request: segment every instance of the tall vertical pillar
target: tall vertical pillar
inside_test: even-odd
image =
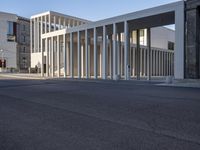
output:
[[[107,79],[107,39],[106,26],[103,26],[103,47],[102,56],[103,54],[102,62],[103,66],[102,64],[102,77],[103,79]]]
[[[136,59],[135,55],[136,51],[134,47],[133,49],[133,58],[132,62],[133,60],[132,64],[133,62],[132,70],[133,74],[132,72],[133,76],[134,77],[135,77],[136,67],[135,61],[136,63],[135,59]]]
[[[33,53],[33,19],[31,19],[30,22],[30,52]],[[34,36],[35,36],[35,35],[34,34]]]
[[[112,46],[113,50],[113,79],[115,79],[117,74],[118,74],[118,59],[117,44],[117,27],[115,22],[113,25],[113,48]]]
[[[81,40],[80,31],[78,31],[77,34],[77,51],[78,49],[77,56],[78,54],[77,58],[78,64],[77,62],[78,73],[78,77],[80,80],[81,76]]]
[[[136,68],[137,76],[137,80],[140,80],[140,70],[141,72],[140,68],[140,64],[141,66],[140,61],[140,31],[138,28],[137,32],[137,36],[136,34],[137,38],[137,42],[136,55],[136,63],[137,67]]]
[[[175,72],[175,78],[178,79],[184,79],[184,42],[185,20],[185,15],[184,17],[185,11],[184,7],[184,2],[183,0],[182,5],[177,6],[176,10],[175,11],[175,43],[176,41],[175,48],[175,64],[174,68]]]
[[[143,70],[143,48],[141,48],[140,51],[140,76],[142,76]]]
[[[112,59],[113,47],[112,49],[113,46],[112,41],[113,43],[112,36],[113,35],[109,35],[109,42],[110,40],[109,47],[109,63],[108,61],[109,66],[109,70],[110,74],[109,74],[111,79],[113,79],[113,66]]]
[[[124,23],[124,34],[125,32],[124,36],[125,40],[124,38],[124,70],[125,80],[130,80],[130,66],[129,62],[130,63],[129,59],[130,45],[130,36],[128,23],[126,20]]]
[[[41,41],[40,34],[39,34],[41,29],[40,28],[40,17],[38,17],[37,20],[37,39],[36,37],[37,43],[37,52],[40,52],[40,43]]]
[[[121,60],[120,62],[121,58],[120,60],[121,56],[121,33],[118,33],[118,42],[117,55],[117,61],[118,59],[117,64],[117,74],[120,75],[121,75]]]
[[[90,78],[89,77],[89,67],[88,54],[88,31],[86,28],[85,33],[85,65],[86,79]]]
[[[81,44],[81,77],[84,78],[84,44]],[[83,43],[83,42],[82,41],[82,43]]]
[[[57,77],[60,77],[60,39],[58,34],[57,39]]]
[[[44,74],[44,53],[43,44],[43,40],[41,36],[43,32],[43,16],[41,16],[40,27],[40,37],[41,41],[40,42],[41,56],[41,75],[43,78]]]
[[[73,49],[74,45],[73,47],[73,33],[70,33],[70,77],[73,78],[74,78],[74,70],[73,57],[74,50]]]
[[[37,48],[36,43],[36,37],[37,39],[36,35],[37,31],[36,30],[36,18],[34,18],[34,23],[33,21],[34,26],[33,24],[34,28],[34,37],[33,35],[34,41],[34,45],[33,50],[35,54],[36,51],[36,46]]]
[[[143,61],[144,65],[142,66],[144,66],[143,71],[143,76],[146,76],[146,48],[144,48],[144,56]]]
[[[161,69],[160,72],[162,77],[163,75],[163,51],[161,51],[160,53],[161,57],[160,55],[161,61],[160,60],[161,65]]]
[[[93,45],[94,43],[94,78],[97,79],[97,31],[95,26],[93,33],[93,37],[94,41]]]
[[[70,47],[69,49],[70,43],[70,36],[69,38],[69,42],[67,39],[66,46],[66,65],[67,63],[66,68],[67,76],[70,76]],[[66,36],[67,36],[67,35],[66,34]]]
[[[67,69],[66,65],[67,67],[66,60],[66,34],[63,34],[63,57],[64,71],[64,77],[65,79],[67,74],[66,71],[67,73]]]
[[[54,39],[55,38],[51,37],[51,76],[54,77]]]
[[[148,75],[147,79],[150,80],[151,80],[152,70],[152,66],[151,68],[152,64],[152,59],[151,55],[152,57],[151,46],[151,29],[149,28],[147,28],[147,49],[148,47],[147,52],[147,56],[148,54],[147,59],[147,65],[148,63],[147,70],[147,77]]]
[[[45,47],[46,51],[45,49],[46,53],[46,77],[50,76],[49,75],[49,49],[48,38],[46,38],[45,41]]]

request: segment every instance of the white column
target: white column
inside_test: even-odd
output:
[[[90,78],[89,77],[89,67],[88,54],[88,32],[86,28],[85,33],[85,67],[86,75],[86,79]]]
[[[161,51],[161,76],[164,76],[163,71],[164,70],[163,67],[163,51]]]
[[[157,64],[159,63],[158,58],[158,50],[156,50],[156,76],[158,76],[159,65]]]
[[[97,32],[95,27],[94,30],[93,34],[94,40],[94,78],[97,79]]]
[[[30,23],[30,53],[33,53],[33,38],[32,40],[33,34],[33,26],[32,28],[33,24],[33,20],[31,18]],[[35,36],[35,35],[34,34],[34,36]]]
[[[102,62],[103,66],[102,64],[102,77],[103,79],[107,79],[107,39],[106,26],[103,26],[103,49],[102,53],[103,57]]]
[[[67,64],[66,69],[67,67],[67,75],[70,76],[70,46],[69,48],[70,44],[70,40],[69,43],[67,40],[66,45],[66,54]],[[66,36],[67,36],[67,35],[66,34]]]
[[[130,39],[129,30],[128,23],[126,20],[124,23],[124,72],[125,80],[130,80],[129,71],[128,66],[130,65],[129,63],[129,59],[130,45]]]
[[[117,54],[117,74],[120,75],[121,75],[121,68],[120,59],[121,45],[121,37],[119,32],[118,35],[118,41]]]
[[[48,38],[46,38],[45,41],[45,47],[46,51],[45,49],[46,53],[46,77],[50,76],[49,75],[49,51]]]
[[[176,7],[175,16],[175,47],[174,60],[175,58],[174,65],[174,74],[176,79],[184,79],[184,32],[185,27],[184,29],[185,22],[184,17],[184,1],[181,3],[183,4]]]
[[[132,67],[133,74],[132,72],[134,78],[135,74],[135,70],[136,72],[135,68],[136,70],[135,61],[135,53],[136,51],[134,47],[133,50],[133,61],[132,59],[133,63],[133,67],[132,65],[133,69]]]
[[[66,79],[66,74],[67,70],[66,65],[66,34],[64,34],[63,37],[63,57],[64,71],[64,76]]]
[[[153,61],[152,59],[153,63],[152,65],[153,69],[153,76],[155,76],[155,50],[152,50]]]
[[[143,60],[144,66],[143,71],[144,69],[143,73],[143,76],[146,76],[146,48],[144,48],[144,59]]]
[[[34,18],[34,37],[33,35],[34,41],[34,45],[33,50],[35,54],[36,51],[36,37],[37,39],[36,34],[36,18]]]
[[[155,70],[154,75],[157,76],[157,50],[155,48],[154,53],[155,62],[154,60],[155,69],[154,72]]]
[[[53,78],[54,76],[54,39],[55,38],[51,37],[51,74]]]
[[[101,41],[100,46],[100,51],[99,62],[100,74],[100,78],[102,78],[102,64],[103,66],[102,62],[102,58],[103,60],[102,56],[103,48],[103,43]]]
[[[88,36],[88,78],[90,78],[90,53],[91,49],[90,42],[90,38]]]
[[[36,37],[37,43],[37,52],[40,52],[40,40],[41,42],[40,33],[39,35],[40,31],[40,29],[39,22],[40,24],[39,20],[40,22],[40,17],[38,17],[37,20],[37,39]]]
[[[41,75],[43,78],[44,74],[44,55],[43,44],[43,40],[41,36],[43,31],[43,17],[41,17],[40,26],[40,32],[41,44],[40,45],[41,49],[40,47],[41,51]]]
[[[167,61],[167,77],[169,74],[169,58],[168,55],[169,57],[168,53],[169,54],[168,50],[166,55]]]
[[[81,44],[81,77],[84,78],[84,46],[85,45]],[[83,42],[82,41],[82,43],[83,43]]]
[[[109,38],[110,41],[109,46],[109,70],[110,74],[108,75],[110,75],[110,79],[113,79],[113,72],[112,69],[113,71],[112,58],[112,48],[113,50],[112,45],[113,47],[112,42],[113,42],[112,39],[112,35],[110,35]]]
[[[159,57],[160,61],[160,71],[159,75],[162,76],[162,51],[158,52],[160,53]]]
[[[117,44],[117,27],[115,22],[113,25],[113,79],[115,79],[117,74],[118,74],[118,59]]]
[[[140,55],[141,51],[140,46],[140,31],[138,28],[137,33],[137,43],[136,54],[136,58],[137,72],[137,80],[140,80],[140,70],[141,72],[140,68],[140,64],[141,66],[140,61]]]
[[[147,54],[147,65],[148,63],[147,68],[147,74],[148,78],[146,79],[151,80],[152,70],[152,58],[151,43],[151,29],[149,28],[147,28],[147,49],[148,47]]]
[[[141,48],[140,51],[140,76],[143,76],[143,48]]]
[[[57,77],[60,77],[60,43],[59,34],[57,37]]]
[[[73,78],[74,78],[74,69],[73,66],[74,68],[73,61],[73,33],[70,33],[70,77]]]
[[[78,64],[77,62],[78,73],[78,77],[80,80],[81,76],[81,40],[80,31],[78,31],[77,34],[77,51],[78,49],[77,56],[78,54],[77,58]]]

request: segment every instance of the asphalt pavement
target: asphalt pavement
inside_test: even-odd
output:
[[[62,79],[32,80],[2,79],[0,82],[0,150],[200,150],[200,88],[189,88],[156,86],[157,82],[137,81],[117,81],[85,80],[68,80]]]

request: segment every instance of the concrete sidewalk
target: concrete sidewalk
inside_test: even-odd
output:
[[[181,87],[196,88],[200,88],[200,79],[184,79],[182,80],[174,80],[171,84],[167,83],[164,83],[158,84],[156,85],[162,86],[166,86]]]
[[[21,73],[0,73],[0,79],[48,79],[44,77],[39,76],[41,75],[39,74],[35,74]]]

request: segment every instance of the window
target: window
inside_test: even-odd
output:
[[[8,21],[7,32],[7,41],[14,42],[16,41],[16,23],[14,22]]]
[[[172,42],[168,41],[168,50],[174,50],[174,42]]]
[[[140,32],[140,44],[143,45],[145,44],[144,33],[144,29],[141,29]]]

